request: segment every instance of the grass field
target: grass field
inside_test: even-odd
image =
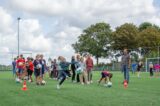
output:
[[[69,80],[66,81],[60,90],[57,90],[56,87],[57,82],[53,80],[46,77],[47,84],[44,86],[36,86],[35,83],[29,84],[31,83],[27,83],[28,91],[21,91],[22,85],[23,84],[17,84],[13,79],[11,72],[0,72],[0,106],[160,106],[160,78],[149,78],[149,74],[147,73],[142,73],[141,78],[137,78],[135,75],[131,75],[129,87],[126,89],[123,88],[122,82],[123,78],[121,73],[115,72],[113,78],[113,84],[112,88],[107,88],[102,85],[98,86],[97,84],[97,80],[99,79],[100,72],[94,72],[94,83],[90,85],[84,85],[74,84]]]

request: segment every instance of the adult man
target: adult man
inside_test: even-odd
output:
[[[124,49],[123,53],[124,51],[124,53],[121,60],[122,64],[121,62],[123,73],[124,71],[124,80],[126,80],[129,84],[129,70],[131,62],[130,56],[127,49]]]
[[[88,77],[88,83],[92,83],[92,71],[93,67],[94,63],[93,65],[93,60],[90,55],[89,53],[86,60],[86,65]]]

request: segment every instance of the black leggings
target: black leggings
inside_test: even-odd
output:
[[[150,76],[153,76],[153,68],[150,68]]]
[[[59,86],[60,85],[62,85],[66,78],[66,76],[65,72],[62,72],[60,78]]]
[[[72,69],[72,74],[73,72],[72,77],[72,81],[75,81],[75,75],[76,77],[75,69],[76,68]]]
[[[77,82],[80,82],[79,74],[77,74],[76,78]]]

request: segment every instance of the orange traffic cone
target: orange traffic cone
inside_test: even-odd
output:
[[[128,83],[127,80],[124,80],[124,88],[127,88],[128,87]]]
[[[24,80],[23,84],[23,88],[20,90],[26,91],[27,89],[26,80]]]

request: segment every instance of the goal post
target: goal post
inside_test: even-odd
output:
[[[147,73],[149,70],[149,63],[152,62],[154,64],[152,65],[159,64],[160,66],[160,57],[156,57],[152,58],[146,58],[145,68]]]

